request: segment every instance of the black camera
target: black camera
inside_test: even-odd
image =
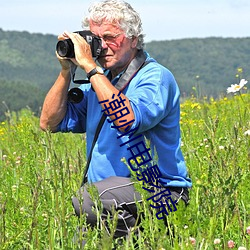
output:
[[[101,39],[94,35],[91,31],[87,30],[83,30],[85,31],[79,31],[73,32],[80,34],[87,42],[90,45],[92,54],[93,57],[97,58],[100,54],[102,50],[102,44]],[[63,57],[74,58],[75,56],[74,48],[74,44],[72,43],[71,39],[67,39],[58,41],[56,46],[56,50],[59,56]]]

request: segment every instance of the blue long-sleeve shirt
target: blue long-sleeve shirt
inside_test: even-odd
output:
[[[134,144],[144,140],[144,135],[150,143],[150,153],[153,158],[157,158],[157,165],[162,175],[161,180],[166,186],[185,187],[191,187],[192,184],[190,179],[187,175],[187,170],[181,150],[180,126],[179,121],[180,118],[179,89],[175,80],[171,72],[147,55],[148,64],[140,70],[137,73],[123,92],[130,101],[134,114],[135,120],[130,130],[137,128],[136,135],[142,134],[143,136],[132,142],[121,147],[120,145],[129,140],[128,136],[118,136],[122,134],[115,128],[111,128],[115,124],[105,121],[94,148],[88,172],[88,182],[94,182],[99,181],[110,176],[117,176],[130,177],[130,171],[123,159],[127,160],[131,158],[131,151],[128,149]],[[67,112],[65,117],[58,127],[58,131],[79,133],[86,132],[87,138],[87,155],[89,155],[96,129],[102,114],[102,109],[95,93],[91,88],[91,84],[84,84],[80,86],[84,94],[83,100],[77,104],[68,102]],[[114,85],[118,80],[120,75],[111,81]]]

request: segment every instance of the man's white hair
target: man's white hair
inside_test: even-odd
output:
[[[143,49],[144,45],[144,36],[142,33],[142,24],[141,19],[138,13],[132,8],[130,4],[124,1],[118,0],[105,0],[100,2],[97,2],[90,6],[89,11],[89,15],[84,18],[82,23],[82,27],[89,29],[89,24],[91,20],[96,23],[101,24],[104,20],[117,25],[125,32],[126,37],[131,38],[136,37],[138,38],[137,49]]]

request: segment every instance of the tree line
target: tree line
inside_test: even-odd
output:
[[[174,75],[180,88],[182,97],[185,98],[195,94],[196,97],[209,96],[216,98],[226,93],[226,88],[232,84],[237,83],[240,78],[250,79],[250,38],[230,38],[210,37],[201,39],[196,38],[160,41],[154,41],[145,44],[146,51],[160,63],[167,67]],[[17,111],[25,107],[30,107],[38,116],[44,98],[48,90],[52,85],[55,80],[60,69],[60,66],[55,55],[55,47],[58,39],[54,35],[13,31],[5,31],[0,28],[0,116],[0,120],[4,119],[5,113],[8,109],[11,111]]]

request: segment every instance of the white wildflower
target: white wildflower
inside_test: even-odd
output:
[[[246,136],[250,136],[250,130],[248,130],[244,132],[245,137]]]
[[[240,83],[238,84],[231,84],[231,86],[227,88],[227,93],[234,93],[239,91],[245,86],[248,81],[244,80],[246,79],[241,79]]]
[[[220,244],[221,242],[222,241],[218,238],[217,238],[215,239],[214,240],[214,244]]]
[[[246,247],[241,246],[237,249],[240,250],[247,250]]]

